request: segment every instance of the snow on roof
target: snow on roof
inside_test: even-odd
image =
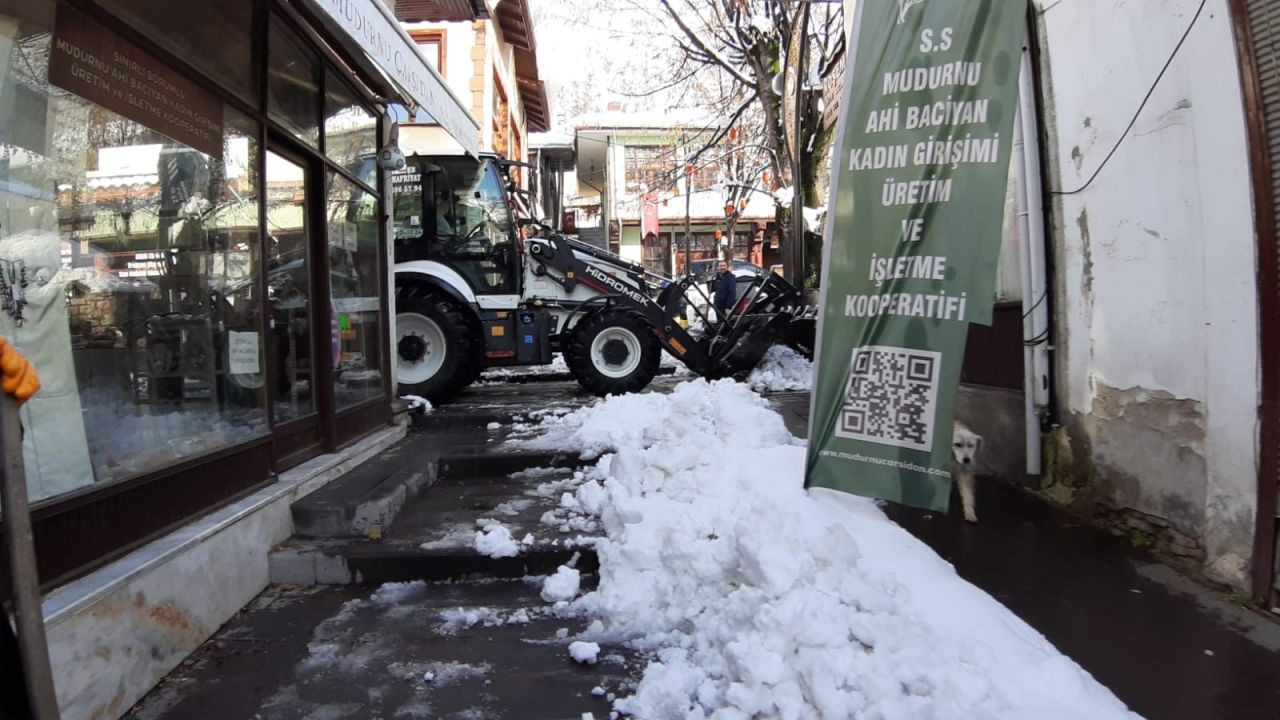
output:
[[[556,132],[537,132],[528,134],[528,147],[532,149],[541,147],[572,146],[574,138],[571,134]]]
[[[719,126],[725,119],[701,110],[689,109],[674,109],[667,111],[649,111],[641,112],[613,111],[585,114],[575,118],[572,124],[579,131],[591,129],[621,129],[625,128],[646,129],[659,129],[683,127],[705,128]]]

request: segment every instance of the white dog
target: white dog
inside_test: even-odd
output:
[[[983,444],[983,438],[970,430],[964,423],[956,421],[953,428],[953,440],[952,445],[953,463],[952,472],[958,483],[965,520],[972,523],[977,523],[974,495],[975,479],[974,471],[978,454]]]

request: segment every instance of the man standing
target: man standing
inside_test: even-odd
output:
[[[737,298],[736,278],[729,268],[729,264],[722,259],[717,265],[717,277],[713,302],[722,322],[726,321],[736,302]]]

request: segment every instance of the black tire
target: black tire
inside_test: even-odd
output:
[[[618,308],[607,308],[583,317],[573,330],[565,356],[566,362],[574,378],[588,391],[598,395],[624,394],[641,390],[648,385],[658,370],[661,351],[659,341],[645,318],[639,312]]]
[[[465,310],[452,300],[424,285],[411,284],[396,287],[396,374],[399,395],[418,395],[435,404],[449,400],[474,381],[480,372],[480,340],[476,324],[470,320]],[[443,344],[442,357],[433,358],[439,344]],[[438,336],[430,328],[431,323],[439,330]],[[417,367],[422,363],[428,363],[425,367]]]

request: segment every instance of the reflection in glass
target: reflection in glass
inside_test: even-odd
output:
[[[257,105],[257,74],[253,72],[253,44],[251,32],[254,22],[254,2],[250,0],[222,0],[217,3],[192,3],[169,0],[97,0],[100,4],[164,48],[211,77],[246,101]]]
[[[329,67],[326,71],[324,121],[325,151],[329,158],[357,176],[362,181],[372,186],[376,183],[375,171],[377,118],[356,98],[356,94]]]
[[[0,198],[7,210],[0,228],[0,273],[15,301],[0,311],[0,334],[12,340],[33,361],[44,387],[23,409],[24,454],[30,499],[39,500],[92,484],[131,477],[262,435],[267,430],[260,347],[261,299],[258,289],[259,211],[255,171],[258,126],[230,109],[225,113],[222,158],[213,158],[47,83],[50,28],[30,16],[19,18],[0,81],[0,96],[15,100],[0,116]]]
[[[275,394],[272,405],[273,419],[277,424],[302,417],[314,411],[312,387],[311,316],[311,292],[308,225],[306,215],[306,175],[303,167],[269,150],[266,159],[268,258],[267,278],[270,313],[268,325],[268,371],[272,374]]]
[[[345,178],[329,170],[326,211],[334,330],[332,359],[335,370],[335,400],[338,408],[381,396],[384,391],[381,354],[379,233],[376,198]]]
[[[319,58],[288,29],[276,16],[272,15],[268,43],[268,112],[272,118],[287,128],[297,137],[313,147],[318,146],[320,113]]]

